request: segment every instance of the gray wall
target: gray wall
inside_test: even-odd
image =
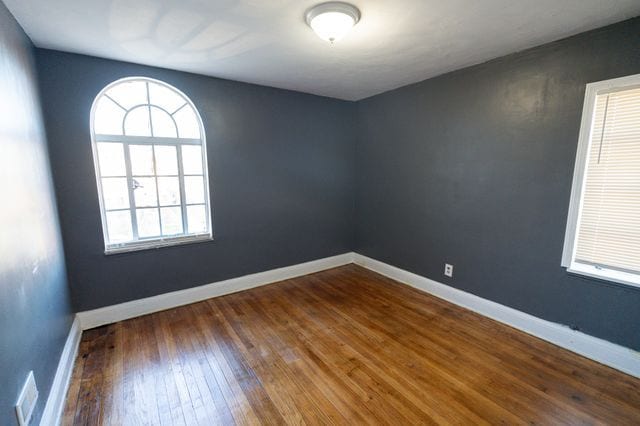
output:
[[[37,89],[31,43],[0,1],[0,422],[3,426],[17,424],[14,407],[18,394],[29,371],[33,370],[40,393],[33,425],[39,421],[72,320],[61,241]]]
[[[138,65],[38,49],[37,59],[44,109],[74,305],[80,311],[118,303],[347,252],[354,246],[354,210],[353,194],[355,153],[354,132],[355,105],[349,102]],[[89,131],[89,113],[94,98],[104,86],[117,79],[128,76],[147,76],[162,80],[180,89],[191,98],[201,113],[206,131],[215,241],[123,254],[105,256]]]
[[[357,147],[357,252],[548,320],[568,325],[590,334],[640,350],[640,289],[569,275],[560,265],[585,86],[589,82],[640,73],[640,19],[635,19],[438,77],[364,100],[359,103],[359,139]],[[445,261],[454,264],[454,279],[449,279],[443,275]]]
[[[640,72],[640,19],[636,19],[411,85],[354,104],[309,95],[72,54],[38,49],[38,68],[75,309],[90,309],[345,252],[351,249],[486,298],[618,343],[640,350],[640,291],[628,287],[567,274],[560,262],[585,83]],[[199,108],[207,131],[215,241],[105,257],[89,137],[89,109],[96,94],[110,81],[135,74],[161,79],[186,92]],[[444,261],[455,264],[455,278],[447,279],[442,273]]]

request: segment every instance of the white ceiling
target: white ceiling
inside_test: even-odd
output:
[[[306,92],[348,100],[356,100],[466,66],[584,31],[640,15],[640,0],[352,0],[362,13],[362,19],[345,39],[332,46],[318,38],[305,24],[303,16],[306,9],[323,0],[3,0],[37,46],[157,66]]]

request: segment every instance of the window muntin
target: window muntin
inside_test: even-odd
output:
[[[160,81],[144,78],[130,78],[117,81],[106,87],[97,97],[92,108],[91,123],[94,157],[101,211],[106,252],[124,251],[175,244],[211,238],[211,226],[205,140],[201,120],[189,99],[176,89]]]
[[[572,272],[640,287],[640,75],[627,77],[589,84],[586,93],[568,222],[562,265]]]

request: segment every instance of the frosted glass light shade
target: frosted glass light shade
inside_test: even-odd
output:
[[[347,3],[339,2],[329,2],[317,5],[308,11],[306,15],[306,20],[308,24],[320,38],[333,43],[343,38],[360,19],[360,12],[356,7]]]

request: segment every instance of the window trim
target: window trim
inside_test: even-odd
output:
[[[570,273],[609,281],[636,287],[640,287],[640,275],[612,269],[578,263],[574,262],[577,246],[577,231],[579,227],[584,197],[586,174],[589,152],[591,135],[594,127],[594,117],[596,96],[603,94],[624,90],[640,86],[640,74],[626,76],[587,84],[585,93],[572,185],[564,242],[561,264]]]
[[[189,97],[176,87],[160,80],[142,76],[132,76],[115,80],[104,87],[94,98],[90,112],[90,128],[92,152],[100,212],[105,255],[122,253],[209,241],[213,241],[213,215],[210,199],[210,188],[206,135],[201,115]],[[180,144],[192,144],[201,146],[202,154],[204,187],[205,193],[204,198],[207,231],[202,233],[154,237],[119,243],[109,243],[106,217],[97,146],[97,142],[118,142],[123,144],[126,167],[127,180],[129,181],[131,168],[130,164],[128,146],[132,144],[141,145],[160,145],[165,144],[176,147],[178,167],[178,175],[180,183],[181,209],[183,220],[183,232],[185,228],[186,201],[184,191],[184,174],[182,169]],[[201,139],[170,137],[111,135],[96,134],[94,130],[95,113],[98,102],[107,91],[117,85],[133,81],[139,81],[155,83],[173,91],[182,97],[195,113],[198,123]],[[132,226],[136,227],[135,210],[135,205],[131,199],[129,208],[122,210],[129,210],[132,217]]]

